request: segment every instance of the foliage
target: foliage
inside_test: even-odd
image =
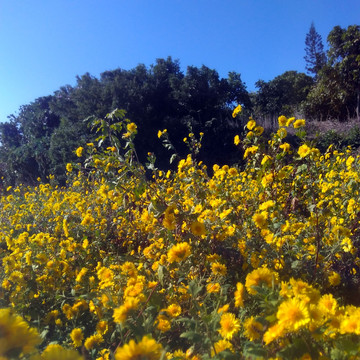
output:
[[[312,23],[309,30],[308,34],[306,35],[305,44],[306,45],[305,49],[306,55],[304,58],[306,62],[306,70],[310,73],[316,76],[326,63],[327,61],[321,36],[322,35],[318,34],[315,28],[314,23]]]
[[[299,112],[301,109],[301,103],[305,100],[310,89],[313,84],[313,79],[305,74],[294,71],[288,71],[268,82],[259,80],[256,84],[258,91],[255,97],[255,103],[260,114],[270,115],[275,119],[282,113],[288,116],[293,113]]]
[[[234,102],[242,103],[245,110],[250,111],[251,105],[245,85],[241,80],[240,74],[232,72],[225,78],[221,78],[217,72],[203,65],[199,68],[190,65],[185,73],[180,70],[180,63],[169,58],[165,59],[157,59],[155,64],[148,67],[140,65],[128,71],[119,69],[102,73],[99,80],[87,73],[78,77],[76,86],[64,86],[50,96],[37,99],[33,102],[22,107],[19,114],[0,126],[0,163],[3,177],[13,185],[20,183],[34,184],[39,176],[44,182],[50,174],[55,174],[60,186],[65,184],[63,175],[66,164],[74,160],[73,150],[77,141],[79,146],[93,141],[94,136],[84,121],[91,116],[102,118],[116,108],[125,109],[128,116],[139,125],[139,135],[135,140],[140,161],[145,164],[148,152],[158,153],[158,166],[165,170],[169,167],[167,157],[156,137],[156,129],[167,128],[170,137],[181,156],[186,156],[187,147],[182,140],[188,133],[190,128],[197,132],[201,131],[206,134],[206,139],[198,156],[210,166],[215,162],[223,163],[229,160],[228,155],[231,150],[232,139],[238,128],[238,122],[231,118],[231,109]]]
[[[0,209],[1,308],[0,317],[1,337],[15,338],[16,324],[23,330],[13,347],[0,347],[0,356],[42,359],[62,358],[113,359],[291,359],[300,358],[347,359],[359,357],[360,313],[358,274],[360,270],[359,245],[359,176],[360,158],[348,150],[342,153],[330,147],[323,156],[311,143],[305,143],[304,120],[282,116],[278,118],[279,127],[268,142],[262,140],[263,129],[251,118],[245,126],[246,136],[235,136],[233,146],[243,147],[245,168],[214,165],[212,177],[208,175],[204,164],[194,160],[203,135],[190,133],[186,142],[192,153],[177,162],[177,168],[166,172],[156,169],[154,154],[148,154],[148,168],[152,170],[152,178],[148,181],[145,168],[139,163],[134,140],[140,133],[137,125],[126,118],[124,112],[119,110],[93,121],[98,139],[78,147],[75,152],[80,162],[67,164],[67,188],[58,188],[52,175],[49,184],[39,182],[37,186],[8,187],[1,198]],[[302,142],[297,149],[285,142],[286,135],[291,129]],[[156,134],[173,151],[167,130],[163,129]],[[43,341],[38,347],[38,333]],[[242,109],[237,107],[234,116]]]
[[[360,63],[360,27],[356,25],[343,29],[339,26],[334,27],[328,36],[327,40],[329,45],[328,58],[328,64],[319,71],[316,85],[309,94],[306,112],[307,116],[328,118],[332,119],[336,118],[345,120],[354,117],[360,120],[359,114],[360,108],[360,77],[359,73]]]

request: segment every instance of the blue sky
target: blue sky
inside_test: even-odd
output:
[[[17,113],[20,106],[29,103],[39,97],[51,94],[63,85],[76,85],[76,76],[87,72],[97,77],[104,71],[119,68],[128,70],[141,63],[150,66],[158,58],[172,57],[179,60],[183,71],[189,65],[199,66],[204,65],[217,70],[222,77],[226,77],[229,71],[239,72],[249,91],[255,90],[255,82],[260,79],[268,81],[288,70],[305,71],[304,53],[305,37],[313,20],[326,46],[326,36],[336,24],[344,27],[360,23],[360,0],[354,0],[188,0],[0,0],[0,121],[6,121],[8,115]]]

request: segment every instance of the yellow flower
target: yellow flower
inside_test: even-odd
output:
[[[239,135],[236,135],[234,138],[234,143],[236,146],[240,144],[240,140]]]
[[[167,129],[161,130],[163,131],[159,130],[157,134],[158,138],[162,138],[160,137],[165,134],[166,132],[167,134]]]
[[[264,284],[269,287],[271,287],[274,282],[274,284],[278,283],[278,274],[275,272],[265,267],[261,268],[259,268],[254,270],[246,276],[245,286],[249,294],[255,295],[258,292],[252,287],[258,286],[262,286],[260,285]]]
[[[266,210],[271,207],[275,206],[275,202],[273,200],[269,200],[259,205],[259,210]]]
[[[199,236],[205,235],[206,233],[205,225],[202,223],[198,221],[194,221],[190,226],[191,231],[194,235]]]
[[[276,315],[279,320],[279,324],[281,324],[287,329],[291,331],[296,331],[298,328],[303,326],[310,322],[310,316],[308,308],[306,302],[296,298],[292,298],[280,304]]]
[[[221,287],[219,283],[211,283],[207,284],[206,288],[208,293],[218,293],[220,291]]]
[[[130,310],[137,309],[138,306],[140,301],[138,298],[131,297],[127,297],[129,298],[126,298],[124,304],[119,307],[114,309],[113,316],[114,322],[120,324],[121,324],[125,321]]]
[[[322,296],[319,301],[318,304],[319,309],[323,311],[326,315],[334,315],[336,310],[337,304],[336,298],[335,300],[332,295],[333,294],[326,294]]]
[[[215,276],[217,275],[224,276],[226,275],[227,269],[225,265],[218,262],[213,262],[211,266],[212,272]]]
[[[290,126],[295,120],[295,117],[292,117],[288,119],[286,123],[286,126]]]
[[[34,328],[30,328],[28,324],[18,315],[11,313],[10,309],[4,308],[0,310],[0,356],[5,356],[9,353],[21,352],[25,354],[29,353],[34,350],[36,345],[40,344],[41,340],[36,329]]]
[[[279,128],[277,132],[277,135],[282,139],[286,137],[287,136],[287,132],[285,128]]]
[[[251,317],[246,319],[243,324],[244,328],[244,335],[251,341],[253,341],[260,338],[261,336],[261,332],[263,331],[264,327],[260,322],[256,321],[254,317],[252,315]]]
[[[180,305],[176,304],[170,304],[165,310],[169,316],[173,317],[173,318],[177,317],[181,314],[181,310],[182,310]]]
[[[268,214],[266,211],[263,211],[259,213],[255,213],[252,218],[253,221],[257,227],[261,229],[265,227],[267,222]]]
[[[287,122],[287,118],[283,115],[279,117],[278,116],[278,120],[279,126],[285,126]]]
[[[256,145],[252,146],[246,149],[243,158],[244,156],[244,159],[248,157],[249,154],[255,154],[257,152],[258,148],[258,146],[254,146]]]
[[[242,109],[241,105],[239,105],[233,110],[232,117],[235,118],[242,110]]]
[[[229,351],[233,350],[233,345],[227,340],[222,339],[222,340],[217,341],[214,345],[214,349],[211,350],[211,356],[214,356],[216,351],[216,354],[218,354],[223,351],[228,349]]]
[[[261,165],[267,164],[266,163],[271,160],[272,160],[272,157],[268,155],[264,155],[263,160],[262,158]]]
[[[221,336],[225,339],[231,339],[235,333],[237,333],[240,329],[240,320],[236,318],[234,314],[232,313],[225,313],[221,315],[220,324],[221,328],[218,330]]]
[[[264,128],[261,126],[256,126],[254,130],[255,135],[259,136],[264,132]]]
[[[134,360],[138,359],[155,360],[159,360],[162,354],[163,348],[162,350],[162,345],[158,343],[153,339],[147,336],[144,336],[141,341],[137,343],[133,340],[121,347],[116,350],[115,355],[115,360]]]
[[[235,307],[243,307],[244,305],[243,301],[245,288],[243,284],[239,282],[236,286],[236,290],[234,294],[235,302]]]
[[[137,130],[137,125],[135,123],[131,122],[132,123],[127,124],[127,129],[129,133],[135,133]]]
[[[72,164],[71,163],[67,163],[66,168],[66,169],[68,172],[72,172],[73,168]]]
[[[303,145],[299,147],[298,152],[299,156],[302,158],[306,157],[307,155],[311,153],[311,148],[310,148],[305,144],[303,144]]]
[[[289,152],[291,148],[290,144],[289,144],[285,142],[285,143],[282,144],[278,147],[284,151],[282,152]]]
[[[252,119],[250,119],[247,124],[246,126],[248,129],[249,130],[253,130],[255,128],[256,124],[256,122]]]
[[[283,324],[277,323],[269,328],[265,333],[263,337],[263,340],[267,346],[270,342],[271,342],[283,336],[285,330]]]
[[[293,127],[296,128],[294,129],[305,126],[305,120],[303,119],[299,119],[297,120],[293,123]]]
[[[330,285],[335,286],[339,285],[341,281],[341,276],[336,272],[332,271],[330,275],[328,276],[328,280],[330,284]]]
[[[191,255],[191,246],[186,242],[182,242],[175,245],[168,251],[167,256],[169,263],[177,262],[181,262],[182,261]]]
[[[99,334],[96,334],[91,336],[86,339],[84,345],[87,350],[90,350],[97,346],[104,341],[103,336]]]
[[[102,335],[106,334],[108,330],[108,322],[104,320],[97,322],[96,328],[97,332]]]
[[[77,157],[81,157],[84,149],[82,148],[84,147],[78,147],[75,152],[77,156]]]
[[[157,330],[158,328],[161,332],[165,332],[170,330],[171,328],[171,324],[169,320],[163,315],[159,315],[157,319],[158,324],[157,325]]]
[[[84,358],[75,350],[63,348],[61,345],[57,344],[49,344],[42,353],[41,356],[41,360],[83,360]]]
[[[84,335],[83,334],[82,329],[78,328],[74,328],[76,329],[73,329],[70,335],[71,340],[73,341],[74,347],[78,347],[82,346],[82,340],[84,339]]]

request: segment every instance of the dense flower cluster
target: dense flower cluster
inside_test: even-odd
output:
[[[247,163],[245,168],[214,165],[211,178],[204,165],[195,162],[192,155],[180,160],[176,171],[162,172],[153,167],[153,179],[147,180],[143,167],[137,163],[133,139],[137,132],[136,125],[125,119],[113,129],[125,132],[119,137],[125,144],[109,140],[110,145],[103,151],[92,143],[75,151],[78,156],[87,159],[83,164],[68,164],[68,187],[60,188],[51,182],[30,188],[22,186],[5,189],[0,201],[0,308],[0,358],[11,358],[15,350],[18,357],[40,359],[70,358],[117,359],[190,359],[263,358],[267,359],[356,358],[360,355],[360,312],[358,275],[360,270],[359,233],[360,209],[359,199],[360,181],[360,157],[353,154],[350,149],[340,152],[331,148],[324,154],[305,141],[297,149],[286,142],[287,132],[292,131],[303,141],[305,120],[279,117],[279,129],[267,143],[260,138],[263,130],[252,118],[245,127],[248,135],[235,137],[234,146],[242,146]],[[237,116],[242,107],[236,107],[233,116]],[[120,146],[129,150],[121,156]],[[162,138],[167,130],[161,130],[158,135]],[[194,135],[189,138],[199,147]]]

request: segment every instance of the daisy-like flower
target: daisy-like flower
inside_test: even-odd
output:
[[[231,339],[235,333],[237,333],[240,329],[240,320],[236,318],[234,314],[232,313],[225,313],[221,316],[220,323],[221,328],[218,330],[221,336],[225,339]]]
[[[260,322],[256,321],[254,317],[252,315],[250,318],[246,319],[243,326],[244,326],[244,335],[251,341],[253,341],[260,338],[264,327]]]
[[[70,337],[73,342],[74,347],[78,347],[82,346],[82,342],[84,338],[84,336],[82,331],[83,330],[79,328],[74,328],[70,334]]]
[[[293,124],[293,125],[295,129],[301,127],[305,126],[305,120],[303,119],[300,119],[296,120]]]
[[[278,116],[278,120],[279,126],[286,126],[287,120],[287,118],[283,115],[279,117]]]
[[[301,158],[303,158],[310,154],[311,152],[311,148],[309,147],[305,144],[304,144],[300,146],[298,150],[298,153]]]
[[[134,340],[130,340],[129,343],[117,349],[115,353],[115,360],[134,360],[138,359],[155,360],[159,360],[161,356],[162,352],[162,345],[158,343],[153,339],[147,336],[144,336],[141,341],[137,344]]]
[[[249,294],[255,295],[258,292],[252,287],[258,286],[262,286],[260,285],[264,284],[269,287],[271,287],[273,282],[278,284],[278,274],[275,272],[265,267],[261,268],[259,268],[254,270],[250,273],[247,275],[246,279],[245,286]]]
[[[199,236],[205,235],[206,233],[205,225],[202,223],[198,221],[194,221],[190,226],[191,231],[194,235]]]
[[[168,251],[167,256],[169,263],[177,262],[181,262],[182,261],[191,255],[191,246],[186,242],[182,242],[175,245]]]
[[[310,317],[308,307],[305,302],[300,300],[296,298],[292,298],[283,302],[279,307],[276,315],[279,320],[279,323],[283,325],[287,330],[294,331],[310,322]]]
[[[242,110],[242,108],[240,104],[233,110],[232,117],[235,118]]]

